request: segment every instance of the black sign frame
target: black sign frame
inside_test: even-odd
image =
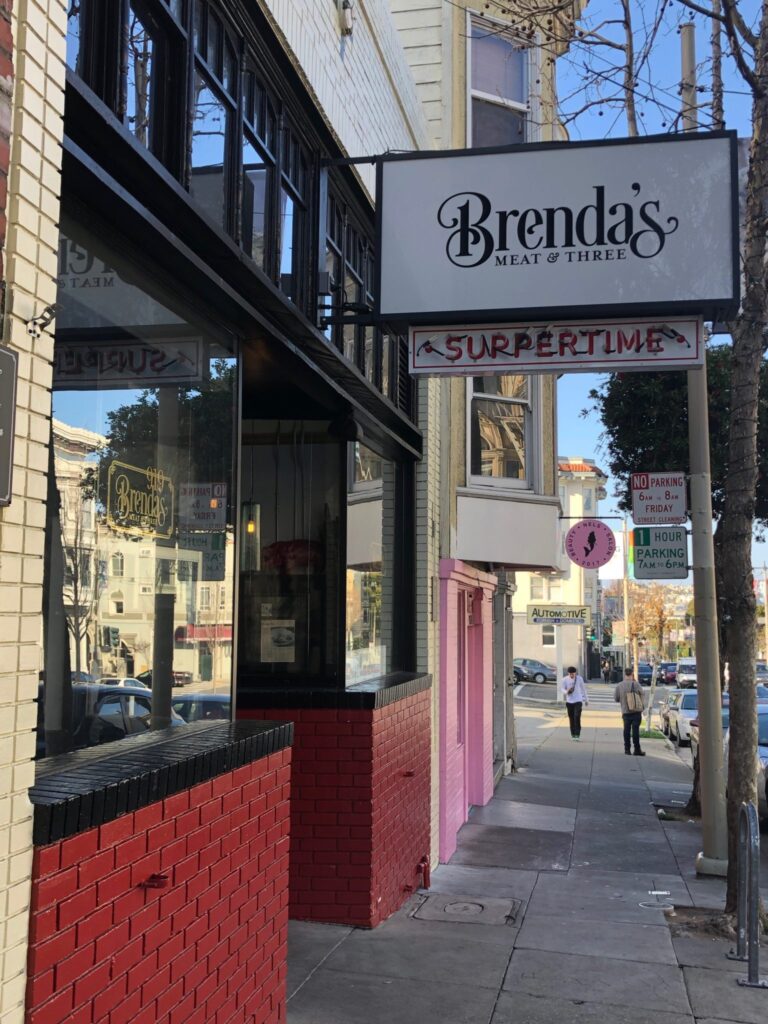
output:
[[[13,461],[15,432],[18,365],[18,355],[15,351],[0,345],[0,508],[11,505],[12,495]]]
[[[376,323],[402,324],[410,326],[450,326],[462,324],[482,325],[506,318],[534,323],[565,317],[587,321],[625,316],[700,315],[706,320],[728,320],[738,313],[741,300],[741,281],[739,223],[737,131],[732,130],[649,135],[636,138],[620,138],[579,141],[553,141],[450,150],[423,150],[406,153],[387,153],[376,158],[376,246],[374,319]],[[570,150],[622,146],[642,146],[652,143],[675,143],[724,139],[730,141],[730,167],[732,187],[731,206],[731,260],[732,294],[707,301],[680,300],[656,302],[535,307],[526,308],[408,311],[382,313],[381,304],[383,198],[384,194],[383,163],[506,154],[530,154],[537,151],[559,150],[565,153]]]

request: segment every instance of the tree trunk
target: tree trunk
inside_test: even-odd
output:
[[[766,170],[768,166],[768,6],[763,5],[759,37],[755,51],[756,87],[753,94],[753,127],[747,183],[743,258],[744,294],[741,312],[732,327],[733,343],[732,395],[727,472],[725,483],[725,513],[722,520],[723,540],[723,594],[729,657],[730,731],[728,774],[728,805],[729,859],[726,912],[734,913],[736,906],[738,815],[741,802],[755,802],[757,731],[755,676],[756,626],[751,557],[758,467],[757,438],[758,390],[763,351],[766,315],[765,258]]]

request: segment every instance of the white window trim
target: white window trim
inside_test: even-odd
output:
[[[478,10],[468,9],[466,13],[465,50],[465,68],[466,78],[465,101],[465,146],[472,147],[472,101],[473,97],[526,114],[525,143],[541,141],[541,86],[534,87],[534,83],[540,79],[540,33],[536,33],[532,44],[516,37],[513,26],[502,20],[490,17]],[[526,71],[528,100],[523,103],[472,89],[472,22],[479,22],[505,29],[509,39],[525,47],[528,57]]]
[[[542,437],[541,411],[542,407],[542,379],[540,375],[530,375],[528,379],[528,402],[530,430],[530,439],[526,441],[526,478],[519,480],[508,478],[489,477],[472,474],[472,401],[474,394],[472,377],[467,377],[465,394],[466,414],[466,447],[465,456],[467,487],[473,491],[486,491],[491,490],[517,496],[523,493],[541,493]]]

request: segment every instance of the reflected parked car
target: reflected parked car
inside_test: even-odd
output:
[[[193,683],[193,673],[186,671],[178,671],[174,670],[172,673],[172,687],[180,687]],[[152,670],[147,670],[138,674],[137,678],[140,683],[145,685],[151,689],[152,685]]]
[[[172,696],[172,707],[175,712],[188,723],[198,721],[231,720],[231,698],[229,694],[208,694],[190,693]]]
[[[137,687],[145,690],[150,688],[147,684],[135,677],[116,677],[102,677],[97,680],[99,685],[112,686],[122,686]]]
[[[514,658],[513,665],[526,673],[528,679],[538,683],[551,682],[555,682],[557,678],[557,674],[555,666],[534,659],[524,658]]]
[[[89,747],[124,739],[129,736],[146,732],[151,725],[152,695],[143,687],[116,686],[97,684],[72,684],[72,722],[73,734],[72,749]],[[38,703],[36,757],[45,757],[45,725],[44,688],[40,685],[38,693]],[[171,727],[186,726],[184,719],[172,710],[171,715]]]

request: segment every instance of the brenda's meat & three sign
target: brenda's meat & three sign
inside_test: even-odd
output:
[[[736,150],[734,133],[723,132],[592,143],[551,143],[494,150],[384,157],[379,165],[380,315],[415,323],[483,322],[487,317],[544,320],[555,314],[581,319],[596,315],[690,312],[707,316],[722,310],[735,311],[738,304],[738,225],[735,183]]]

